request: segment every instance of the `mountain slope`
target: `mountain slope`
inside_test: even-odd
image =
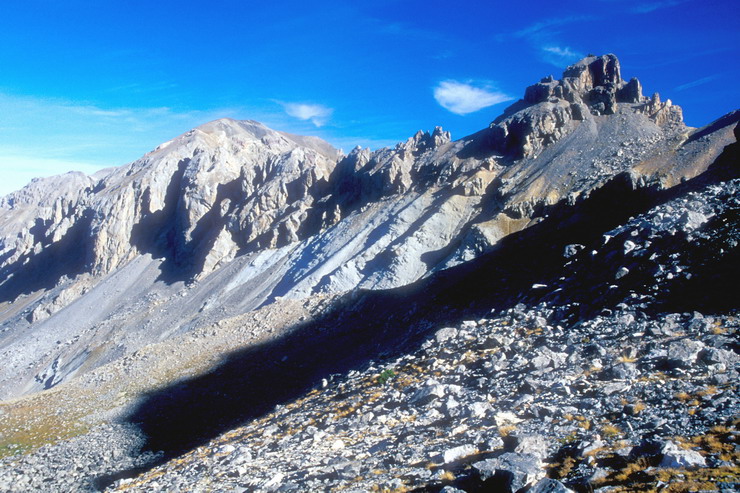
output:
[[[38,477],[26,480],[29,486],[65,468],[64,456],[86,456],[83,476],[57,476],[60,485],[103,485],[142,472],[135,463],[162,461],[144,451],[163,451],[168,461],[139,479],[117,483],[124,490],[227,488],[272,491],[284,486],[314,489],[364,490],[378,484],[390,489],[415,486],[433,492],[450,483],[467,491],[485,491],[499,481],[486,474],[484,460],[523,459],[527,473],[512,469],[520,485],[544,476],[550,462],[551,474],[579,491],[622,484],[653,486],[658,477],[679,481],[687,474],[716,478],[730,491],[737,485],[736,456],[711,447],[711,442],[732,440],[738,403],[732,382],[738,377],[737,320],[732,293],[724,292],[725,305],[716,305],[716,297],[736,277],[738,229],[737,181],[717,182],[728,164],[737,176],[738,143],[731,145],[711,170],[676,190],[658,194],[620,188],[606,196],[592,198],[507,239],[488,255],[402,289],[351,293],[339,299],[282,300],[264,308],[158,343],[61,386],[6,407],[11,418],[19,408],[42,422],[82,414],[88,424],[123,415],[125,425],[97,428],[87,438],[68,441],[14,462],[13,470],[37,469]],[[631,463],[673,466],[652,476],[621,476]],[[714,292],[684,284],[718,268]],[[104,441],[121,455],[116,460],[87,450],[88,444]],[[689,457],[670,448],[695,438],[701,446]],[[688,313],[663,312],[674,294]],[[583,247],[563,248],[567,241],[583,241]],[[388,369],[388,385],[376,381]],[[577,467],[569,469],[561,465],[567,457]],[[626,264],[631,273],[617,276]],[[700,463],[705,472],[691,472]],[[490,467],[515,467],[491,462]]]

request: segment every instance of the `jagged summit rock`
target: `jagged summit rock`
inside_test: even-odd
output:
[[[620,64],[616,56],[611,54],[600,56],[590,56],[568,67],[563,73],[561,81],[550,76],[527,88],[523,99],[507,108],[504,113],[491,124],[494,148],[517,158],[536,156],[548,145],[562,138],[574,129],[578,121],[587,120],[591,116],[612,115],[621,111],[629,111],[646,114],[659,125],[673,124],[681,126],[683,122],[681,109],[668,101],[661,103],[658,94],[647,100],[642,94],[642,86],[637,78],[633,78],[628,82],[622,81]]]

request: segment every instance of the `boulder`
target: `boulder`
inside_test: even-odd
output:
[[[660,467],[667,468],[683,468],[702,467],[706,466],[706,460],[697,451],[684,449],[680,447],[675,443],[669,441],[664,444],[661,449],[662,458],[660,463]]]
[[[682,340],[671,342],[668,346],[666,359],[667,365],[671,368],[688,368],[695,364],[697,358],[704,347],[704,344],[698,341],[694,341],[687,339],[682,339]]]
[[[524,435],[519,435],[515,436],[516,444],[514,448],[514,452],[519,454],[530,455],[543,459],[548,456],[549,442],[543,435],[535,434],[528,434]]]
[[[478,449],[473,445],[463,445],[455,447],[446,450],[443,454],[443,460],[444,464],[448,464],[477,453]]]

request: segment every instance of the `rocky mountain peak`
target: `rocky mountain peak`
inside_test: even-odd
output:
[[[547,146],[573,131],[579,122],[597,117],[629,112],[643,114],[659,125],[683,126],[682,109],[669,101],[661,103],[659,97],[647,98],[642,95],[642,84],[634,77],[628,82],[622,80],[619,60],[612,54],[599,56],[589,56],[566,68],[561,79],[556,81],[552,75],[527,88],[523,99],[513,104],[490,125],[493,132],[493,144],[496,149],[517,159],[535,156]]]
[[[418,156],[431,149],[435,149],[447,143],[451,142],[451,133],[443,130],[442,127],[437,126],[431,134],[427,131],[420,130],[412,137],[405,142],[397,144],[396,149],[405,153],[410,153],[414,156]]]
[[[570,66],[563,72],[563,80],[572,85],[572,87],[580,92],[585,92],[599,86],[609,87],[610,86],[618,86],[623,83],[621,76],[621,70],[619,61],[615,55],[611,54],[599,56],[589,56]]]

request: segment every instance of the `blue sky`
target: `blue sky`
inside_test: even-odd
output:
[[[740,79],[740,9],[736,0],[675,0],[501,1],[371,0],[367,2],[331,1],[302,1],[76,0],[0,0],[0,195],[20,187],[33,177],[55,174],[75,169],[87,172],[133,161],[154,147],[198,125],[219,117],[260,120],[274,129],[321,137],[346,151],[357,145],[374,149],[404,140],[420,129],[430,130],[439,124],[459,139],[488,125],[510,102],[521,97],[526,86],[549,74],[559,77],[565,67],[587,54],[615,53],[621,60],[624,78],[639,77],[647,94],[656,91],[683,107],[686,123],[698,127],[740,106],[738,83]]]

